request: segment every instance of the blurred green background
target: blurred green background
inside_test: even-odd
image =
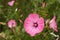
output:
[[[15,1],[13,6],[9,6],[8,3],[8,2],[12,0],[0,0],[0,40],[56,40],[56,37],[55,37],[50,34],[51,32],[55,33],[55,34],[60,36],[60,0],[15,0]],[[55,13],[57,17],[56,20],[57,24],[58,32],[54,32],[54,31],[48,28],[46,28],[43,30],[44,31],[40,33],[33,37],[32,37],[28,34],[25,32],[24,28],[23,24],[24,26],[24,21],[27,16],[31,13],[34,13],[35,12],[41,16],[44,17],[45,20],[49,19],[53,19],[52,18]],[[11,19],[12,19],[16,20],[17,24],[17,26],[15,28],[15,32],[14,34],[8,26],[7,27],[7,22]],[[46,5],[45,6],[43,9],[42,5],[45,1]],[[19,22],[19,20],[22,20],[22,23]],[[17,7],[17,12],[16,10]],[[2,25],[1,23],[2,21]],[[60,40],[60,38],[58,39]],[[46,25],[45,24],[45,26],[46,26]],[[49,26],[48,25],[48,27],[49,27]]]

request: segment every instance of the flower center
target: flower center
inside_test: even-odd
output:
[[[14,24],[15,23],[12,23],[12,28]]]
[[[38,24],[36,23],[35,22],[33,26],[35,27],[38,27]]]

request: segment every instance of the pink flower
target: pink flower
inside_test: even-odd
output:
[[[29,36],[34,36],[38,33],[42,32],[44,28],[44,20],[41,16],[40,19],[38,14],[29,14],[29,16],[25,19],[24,24],[24,28],[27,33],[31,35]]]
[[[8,3],[9,6],[13,6],[13,5],[15,1],[13,0],[9,2]]]
[[[58,32],[57,27],[56,20],[56,16],[54,14],[54,17],[50,20],[49,24],[50,28],[57,32]]]
[[[8,23],[8,27],[11,28],[16,27],[16,21],[11,19]]]

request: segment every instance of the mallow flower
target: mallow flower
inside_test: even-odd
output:
[[[10,6],[14,6],[13,5],[15,1],[16,0],[12,0],[8,2],[9,7]]]
[[[8,21],[8,26],[9,28],[13,28],[16,27],[16,21],[12,19]]]
[[[24,28],[27,33],[31,36],[35,36],[37,34],[42,32],[44,28],[44,18],[43,17],[39,17],[39,15],[35,13],[34,14],[30,13],[32,14],[29,14],[27,18],[25,19],[24,24]]]
[[[50,28],[54,30],[56,32],[58,32],[57,27],[56,18],[55,14],[54,17],[50,20],[49,24]]]

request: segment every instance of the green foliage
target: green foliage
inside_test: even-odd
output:
[[[28,34],[25,32],[24,28],[23,24],[24,26],[24,21],[27,16],[31,13],[37,12],[35,13],[37,13],[41,16],[45,18],[43,19],[47,19],[45,20],[50,19],[52,18],[55,13],[57,17],[57,19],[56,19],[58,26],[58,31],[59,29],[58,33],[54,33],[60,35],[60,0],[45,0],[46,4],[47,5],[43,8],[42,9],[42,4],[44,0],[16,0],[13,6],[9,6],[7,3],[11,0],[0,0],[0,22],[3,22],[7,24],[5,25],[0,24],[0,30],[2,29],[4,31],[0,31],[0,36],[0,40],[55,40],[56,38],[49,33],[54,32],[53,30],[52,32],[52,30],[48,28],[44,29],[44,31],[40,33],[33,37],[32,37]],[[8,28],[7,23],[10,19],[15,19],[17,23],[17,25],[14,30],[16,31],[14,32],[10,29]],[[22,21],[22,23],[19,22],[19,19],[23,20]],[[17,7],[17,12],[16,10]],[[22,17],[20,16],[23,15]],[[49,27],[49,26],[48,25],[48,27]],[[1,35],[2,35],[2,36],[1,37]]]

